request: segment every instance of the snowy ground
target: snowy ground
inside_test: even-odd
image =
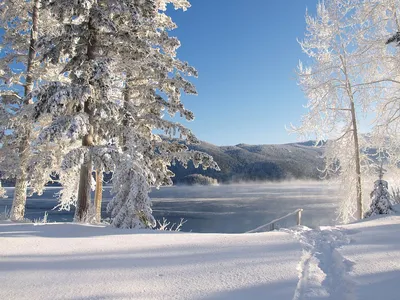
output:
[[[355,297],[349,299],[376,300],[374,299],[395,300],[400,299],[400,216],[394,216],[385,218],[372,220],[373,221],[345,226],[346,233],[350,241],[349,245],[340,250],[341,255],[345,257],[354,264],[351,268],[349,279],[354,286],[354,293]]]
[[[158,233],[132,233],[132,231],[68,224],[51,224],[39,226],[8,223],[0,225],[0,299],[177,299],[247,299],[274,299],[291,299],[298,280],[296,268],[301,255],[301,246],[288,234],[280,232],[261,234],[224,235],[220,234]]]
[[[205,234],[158,232],[135,232],[102,227],[68,224],[51,224],[43,225],[0,223],[0,299],[181,299],[239,299],[314,300],[319,299],[342,300],[398,300],[400,293],[400,215],[393,215],[338,227],[323,227],[313,230],[303,227],[277,232],[250,234]]]
[[[303,255],[298,267],[299,275],[299,281],[294,295],[293,300],[315,300],[319,299],[342,300],[374,300],[378,299],[387,300],[400,300],[400,241],[399,237],[400,227],[400,207],[396,207],[396,215],[377,217],[351,224],[338,227],[322,227],[316,230],[311,230],[307,228],[299,228],[293,231],[303,246]]]

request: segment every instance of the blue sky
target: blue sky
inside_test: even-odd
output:
[[[185,12],[169,9],[168,13],[179,27],[170,33],[180,39],[182,45],[178,52],[178,57],[196,67],[199,72],[199,78],[190,80],[197,86],[199,96],[183,96],[184,105],[195,113],[195,121],[184,124],[192,129],[199,139],[218,145],[234,145],[239,143],[258,144],[278,144],[298,141],[297,136],[286,132],[285,125],[299,122],[301,115],[307,111],[302,106],[307,102],[296,83],[295,70],[299,60],[304,58],[296,39],[304,37],[305,23],[304,19],[306,8],[313,13],[317,0],[300,0],[284,1],[260,0],[191,0],[192,8]]]

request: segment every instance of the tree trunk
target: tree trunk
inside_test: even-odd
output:
[[[357,215],[358,219],[362,219],[363,217],[363,208],[362,189],[361,174],[360,153],[358,134],[357,122],[356,121],[356,116],[354,100],[352,98],[351,104],[352,124],[353,130],[354,146],[355,156],[355,160],[356,166],[355,164],[357,178],[356,179],[357,201]]]
[[[91,180],[92,172],[92,168],[91,157],[87,157],[85,163],[81,166],[79,188],[78,195],[77,208],[76,206],[74,221],[77,222],[84,222],[88,220],[90,205]],[[86,146],[88,145],[83,145]]]
[[[91,191],[91,187],[92,165],[90,154],[85,160],[81,168],[78,195],[77,204],[74,221],[77,222],[86,222],[89,216],[89,212],[91,199],[90,195]],[[92,105],[94,100],[90,97],[84,104],[84,111],[89,117],[89,122],[91,127],[89,132],[82,140],[82,147],[89,147],[93,146],[94,135],[93,122],[93,113],[94,113]],[[90,34],[89,40],[87,46],[87,56],[88,60],[95,60],[96,56],[96,48],[97,42],[95,28],[93,25],[91,16],[89,18],[88,27]]]
[[[348,96],[349,96],[352,128],[354,142],[355,162],[355,170],[357,178],[356,177],[357,211],[357,218],[362,220],[363,216],[363,209],[362,188],[361,171],[360,152],[357,121],[355,107],[354,95],[350,81],[348,76],[345,58],[341,55],[340,57],[342,64],[343,70],[346,80],[346,88]]]
[[[96,173],[96,186],[94,203],[95,211],[95,218],[97,222],[100,222],[101,220],[101,208],[102,202],[103,182],[103,173],[101,170],[97,170]]]
[[[103,182],[103,170],[101,169],[97,169],[95,173],[96,179],[96,183],[94,199],[94,213],[95,221],[100,223],[101,221],[101,210],[102,202]],[[97,133],[95,136],[94,143],[99,146],[99,137]]]
[[[96,179],[96,183],[94,199],[94,205],[95,221],[97,222],[101,222],[101,208],[102,202],[103,182],[103,172],[101,169],[97,169],[95,173]],[[96,134],[95,139],[95,144],[99,145],[98,137]]]
[[[30,42],[28,54],[27,70],[26,83],[25,81],[24,93],[25,97],[32,91],[33,87],[33,77],[32,73],[34,66],[34,60],[37,52],[36,51],[35,46],[37,39],[38,32],[39,10],[39,0],[33,0],[32,17],[32,26],[30,34]],[[25,98],[25,104],[31,104],[33,103],[31,99]]]
[[[126,79],[124,93],[123,92],[124,102],[124,107],[127,111],[130,99],[131,93],[131,87],[132,75],[129,71],[126,75]],[[122,138],[122,148],[124,152],[127,150],[127,145],[126,147],[127,140],[127,136],[126,132],[124,132]],[[123,123],[124,129],[125,130],[129,123],[127,117],[125,116],[122,123]]]
[[[85,160],[81,167],[77,204],[75,213],[74,222],[84,222],[88,221],[90,207],[91,197],[91,188],[92,164],[91,160],[90,153],[87,153],[88,157],[85,157]],[[91,128],[89,134],[83,137],[82,144],[83,147],[89,147],[93,146],[93,128]],[[92,114],[92,110],[90,108],[90,99],[84,103],[84,111],[90,115]]]
[[[28,184],[27,179],[27,164],[29,157],[29,149],[30,129],[26,129],[26,131],[23,135],[19,149],[19,171],[16,179],[13,202],[10,217],[12,221],[22,221],[24,218],[27,194],[27,188]],[[30,33],[30,41],[28,53],[27,67],[24,91],[25,100],[24,101],[24,105],[28,105],[33,102],[27,97],[33,88],[33,78],[32,71],[34,67],[34,61],[36,54],[35,46],[38,30],[39,8],[39,0],[34,0],[32,10],[32,25]]]

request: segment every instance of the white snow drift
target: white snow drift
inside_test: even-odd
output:
[[[400,293],[400,215],[390,215],[339,227],[323,227],[313,230],[303,227],[277,232],[250,234],[202,234],[167,232],[120,230],[107,227],[78,225],[65,223],[40,225],[0,223],[0,299],[181,299],[249,299],[304,300],[308,299],[353,300],[398,300]]]

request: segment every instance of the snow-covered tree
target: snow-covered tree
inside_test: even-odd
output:
[[[36,52],[35,48],[35,44],[38,28],[38,21],[39,1],[35,0],[28,3],[25,1],[13,1],[3,2],[0,7],[1,11],[1,25],[5,31],[3,35],[3,56],[1,60],[1,77],[3,85],[2,88],[2,102],[3,110],[2,120],[7,122],[16,113],[15,110],[29,104],[29,99],[26,97],[32,90],[34,80],[33,75],[34,61]],[[11,220],[21,220],[24,216],[26,197],[27,184],[28,184],[26,171],[27,161],[29,154],[29,148],[30,130],[25,123],[22,130],[20,129],[18,133],[21,137],[11,142],[15,144],[14,150],[19,154],[15,159],[20,163],[16,173],[16,181],[13,204],[11,211]],[[23,72],[15,71],[11,64],[21,62],[27,69]],[[2,145],[3,154],[7,150],[10,142],[6,141]],[[13,105],[16,109],[11,111],[5,107],[9,104]],[[16,86],[24,89],[23,96]],[[8,123],[1,129],[9,130]],[[7,170],[2,170],[5,174],[12,169]],[[3,156],[3,158],[8,160],[11,158]],[[17,135],[14,132],[8,135]]]
[[[358,86],[370,89],[372,85],[375,91],[372,112],[375,117],[372,130],[368,137],[371,143],[372,147],[369,152],[373,149],[378,157],[384,152],[384,162],[394,175],[399,172],[398,165],[400,161],[400,138],[399,140],[400,126],[399,100],[400,98],[400,63],[399,49],[396,43],[397,37],[400,30],[400,21],[399,17],[400,9],[400,0],[372,0],[370,1],[359,1],[356,11],[358,20],[361,20],[363,28],[362,34],[358,36],[357,41],[360,45],[372,47],[376,49],[374,59],[378,62],[366,72],[365,81]],[[374,71],[374,69],[379,70],[379,72]]]
[[[190,94],[196,93],[195,87],[180,74],[192,76],[197,74],[196,70],[187,64],[176,59],[176,49],[181,45],[177,39],[168,36],[167,31],[177,27],[164,12],[166,2],[171,2],[177,8],[187,9],[190,3],[179,1],[159,1],[153,15],[143,20],[143,27],[136,34],[136,45],[128,41],[120,47],[121,51],[127,53],[136,52],[130,59],[117,60],[115,67],[125,74],[123,97],[124,107],[126,115],[123,121],[122,140],[124,152],[134,157],[145,154],[146,164],[152,174],[149,178],[152,185],[157,187],[172,184],[171,178],[172,174],[168,169],[172,161],[179,161],[185,164],[192,159],[196,166],[203,163],[203,167],[210,167],[217,168],[211,157],[199,152],[186,152],[187,146],[180,142],[162,138],[153,132],[156,128],[171,136],[179,133],[181,137],[186,139],[186,143],[196,143],[197,141],[193,134],[179,123],[176,123],[163,119],[163,110],[173,116],[178,112],[189,121],[193,119],[193,113],[185,109],[180,100],[181,90]],[[118,226],[126,226],[126,221],[122,220],[121,216],[127,216],[127,224],[131,217],[125,213],[134,202],[134,197],[129,198],[120,197],[121,192],[126,194],[129,189],[124,192],[119,182],[115,180],[114,190],[118,191],[117,195],[109,205],[108,209],[114,218],[113,225]],[[162,98],[162,94],[166,95],[166,99]],[[154,32],[153,36],[147,33]]]
[[[69,55],[68,62],[64,70],[72,81],[67,84],[52,82],[39,88],[35,95],[39,101],[35,104],[37,121],[51,114],[52,123],[46,130],[54,142],[71,138],[82,140],[82,145],[72,150],[64,157],[60,179],[64,187],[60,198],[60,207],[68,209],[71,204],[77,206],[75,221],[86,221],[89,213],[90,204],[90,189],[94,187],[92,180],[92,171],[113,173],[113,191],[116,195],[109,206],[115,227],[153,227],[155,223],[152,216],[151,203],[148,195],[151,187],[171,183],[170,177],[174,175],[167,169],[172,160],[186,162],[191,159],[205,167],[217,167],[210,156],[197,152],[187,152],[187,146],[178,142],[172,143],[153,133],[158,128],[171,135],[178,133],[189,142],[196,142],[192,133],[180,124],[164,120],[162,112],[166,108],[171,115],[179,112],[188,119],[193,119],[193,114],[185,109],[180,100],[181,90],[194,93],[194,88],[181,74],[194,75],[194,69],[176,59],[175,51],[179,45],[178,39],[169,37],[167,31],[173,27],[173,23],[162,11],[169,2],[177,8],[187,9],[189,2],[180,0],[162,1],[158,0],[136,1],[114,0],[83,1],[67,3],[61,1],[43,0],[44,4],[63,25],[56,37],[44,38],[39,42],[40,48],[46,58],[56,61],[60,55]],[[163,99],[161,94],[165,94],[167,98]],[[79,185],[78,195],[75,189]]]
[[[378,43],[383,46],[384,52],[381,58],[381,63],[380,68],[385,71],[381,76],[374,79],[376,83],[383,91],[381,96],[376,102],[376,120],[373,135],[374,140],[381,150],[386,152],[386,163],[393,166],[397,169],[398,164],[400,161],[400,141],[399,137],[400,131],[400,113],[399,109],[400,89],[400,56],[398,44],[398,40],[400,29],[400,1],[396,0],[385,0],[379,1],[375,0],[365,3],[363,12],[367,20],[375,25],[371,33],[369,34],[367,42],[374,43]]]
[[[340,181],[343,194],[339,212],[340,219],[347,222],[355,216],[360,219],[363,217],[362,175],[370,162],[367,156],[362,154],[359,150],[368,146],[368,140],[364,140],[359,133],[358,124],[361,112],[367,113],[372,104],[381,91],[371,81],[379,76],[381,70],[378,66],[381,55],[382,47],[372,43],[360,43],[367,25],[356,11],[360,1],[352,0],[333,0],[318,3],[316,17],[306,15],[307,30],[304,40],[299,42],[303,51],[309,58],[309,67],[300,61],[298,72],[298,81],[308,100],[307,108],[308,112],[301,120],[301,126],[292,128],[298,133],[309,138],[317,138],[317,144],[327,140],[325,158],[326,167],[324,171],[326,175],[335,174]]]
[[[48,28],[54,26],[51,17],[45,11],[40,19],[40,0],[27,1],[23,0],[14,1],[5,1],[0,4],[0,25],[3,29],[0,64],[0,72],[1,122],[0,126],[1,134],[1,149],[0,168],[2,172],[2,178],[15,178],[16,182],[15,187],[13,203],[10,215],[13,221],[23,220],[24,216],[27,193],[27,187],[30,183],[33,187],[32,191],[36,192],[43,189],[43,185],[49,180],[49,175],[51,171],[37,168],[39,162],[50,166],[51,162],[45,161],[45,157],[39,154],[37,149],[33,155],[33,140],[37,134],[37,128],[41,125],[33,123],[31,118],[29,118],[33,103],[31,95],[34,85],[38,85],[41,80],[59,78],[59,70],[55,68],[49,68],[46,62],[39,63],[39,56],[36,45],[39,34],[48,34]],[[44,29],[39,33],[39,27]]]

